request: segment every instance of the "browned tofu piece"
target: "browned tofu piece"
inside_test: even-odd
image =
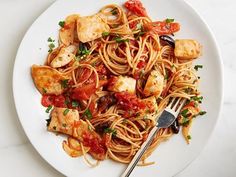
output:
[[[73,109],[61,108],[56,107],[52,110],[51,114],[51,118],[50,122],[48,126],[48,130],[50,131],[62,133],[69,135],[72,135],[73,133],[74,122],[79,121],[79,115],[78,111]]]
[[[157,71],[155,70],[153,70],[150,74],[148,78],[145,86],[144,89],[143,94],[144,92],[145,96],[154,96],[159,97],[161,94],[163,90],[164,84],[164,76]]]
[[[79,16],[80,15],[75,14],[68,16],[65,20],[65,22],[64,27],[61,28],[59,34],[59,38],[61,43],[67,46],[73,43],[75,38],[75,32],[76,26],[76,22]]]
[[[51,114],[51,118],[48,122],[48,131],[49,131],[66,134],[78,140],[88,149],[89,147],[89,154],[91,154],[95,159],[100,160],[104,160],[106,155],[106,148],[104,143],[100,135],[90,128],[88,123],[87,122],[80,119],[79,118],[79,114],[77,110],[62,108],[55,107],[52,111]],[[63,147],[66,152],[70,155],[75,157],[81,155],[77,148],[77,151],[75,146],[72,145],[76,142],[72,142],[74,143],[68,142],[64,142]]]
[[[177,58],[185,60],[194,59],[198,58],[201,54],[202,46],[196,40],[186,39],[177,39],[179,40],[175,40],[175,47],[174,51],[175,55]]]
[[[108,32],[110,31],[110,27],[108,25],[101,16],[100,14],[94,14],[96,15],[81,17],[79,17],[77,21],[77,29],[78,39],[83,43],[91,41],[96,39],[102,37],[102,33],[104,32]]]
[[[51,67],[55,68],[59,68],[64,66],[71,62],[71,61],[75,59],[75,55],[74,54],[76,50],[76,46],[72,45],[71,45],[67,47],[62,47],[56,57],[52,60],[50,64],[51,66]]]
[[[54,69],[48,66],[43,66],[33,65],[31,68],[31,74],[34,81],[35,85],[41,94],[52,94],[59,95],[63,93],[64,89],[61,84],[61,80],[62,81],[66,79],[70,79],[70,76],[66,76],[61,74],[61,73]]]

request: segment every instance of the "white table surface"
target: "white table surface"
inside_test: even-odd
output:
[[[0,138],[0,162],[1,176],[9,176],[13,177],[17,176],[32,177],[30,176],[39,177],[58,177],[63,176],[43,160],[29,142],[20,124],[15,110],[12,92],[12,76],[13,66],[17,49],[26,31],[32,23],[54,0],[0,0],[0,56],[0,102],[1,108],[0,125],[1,129]],[[235,114],[236,108],[236,95],[234,92],[236,88],[236,0],[186,0],[191,4],[208,23],[216,37],[221,49],[224,66],[224,93],[225,95],[223,108],[221,116],[214,131],[212,136],[207,145],[197,159],[192,163],[183,171],[176,176],[179,177],[232,177],[236,176],[236,118]]]

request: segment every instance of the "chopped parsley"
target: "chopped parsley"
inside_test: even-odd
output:
[[[53,126],[53,129],[56,130],[56,126]]]
[[[55,40],[53,40],[50,36],[47,41],[50,42],[55,42]]]
[[[187,87],[189,88],[184,89],[184,92],[188,94],[190,94],[192,92],[192,88],[191,88]]]
[[[117,37],[113,39],[118,43],[127,42],[129,42],[129,39],[122,39],[121,37]]]
[[[49,48],[48,52],[51,53],[55,47],[55,44],[54,43],[50,43],[48,46]]]
[[[47,93],[47,90],[44,88],[42,88],[43,93]]]
[[[118,8],[115,8],[110,11],[112,15],[117,15],[118,14],[117,9]]]
[[[174,22],[174,19],[168,18],[164,21],[166,21],[166,23],[170,23]]]
[[[198,97],[199,96],[193,96],[195,97],[191,97],[191,99],[200,103],[202,102],[203,98],[202,96]]]
[[[89,125],[88,124],[88,128],[91,132],[93,130],[91,126]]]
[[[88,119],[90,120],[92,118],[92,114],[90,110],[88,109],[87,108],[83,114],[83,116],[84,116]]]
[[[64,117],[65,116],[69,113],[69,109],[67,108],[66,108],[63,113]]]
[[[53,106],[51,105],[49,106],[48,106],[45,112],[48,113],[49,113]]]
[[[201,111],[200,110],[199,115],[204,115],[208,112],[204,111]]]
[[[61,21],[57,24],[63,28],[65,24],[65,21]]]
[[[203,65],[195,65],[194,68],[197,72],[199,68],[203,68]]]
[[[111,34],[108,32],[103,32],[102,35],[104,37],[109,36]]]
[[[79,57],[80,60],[81,58],[82,57],[90,54],[90,50],[88,50],[85,44],[81,43],[79,44],[79,48],[76,56]]]
[[[66,98],[64,103],[67,105],[70,103],[70,99],[68,97]]]
[[[68,88],[68,81],[70,80],[67,79],[63,79],[65,80],[61,80],[61,83],[60,81],[62,88]]]
[[[182,111],[181,114],[182,116],[186,118],[187,117],[188,109],[186,109]]]
[[[183,117],[182,123],[180,123],[184,126],[187,126],[189,123],[189,119],[187,117]]]
[[[116,136],[117,132],[115,129],[107,128],[105,128],[104,131],[104,133],[110,133],[114,136]]]
[[[187,139],[189,139],[190,141],[191,137],[190,134],[189,136],[188,134]]]
[[[80,104],[76,101],[72,101],[72,107],[78,107],[79,105]]]

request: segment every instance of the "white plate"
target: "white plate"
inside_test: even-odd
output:
[[[63,138],[55,135],[46,131],[46,124],[45,120],[49,117],[45,112],[45,108],[41,107],[40,100],[41,96],[34,86],[30,73],[30,67],[34,64],[43,64],[47,55],[48,45],[47,40],[49,36],[57,40],[59,27],[58,22],[64,19],[68,14],[79,13],[82,15],[90,15],[96,12],[106,4],[115,3],[121,4],[125,0],[88,0],[84,1],[80,0],[58,0],[51,6],[35,21],[26,34],[19,48],[15,62],[13,80],[13,87],[15,103],[18,115],[21,123],[30,141],[44,159],[55,168],[62,173],[68,176],[87,177],[104,176],[104,172],[109,177],[118,177],[125,168],[125,165],[107,160],[103,161],[97,168],[90,168],[83,162],[83,158],[71,158],[64,152],[61,145]],[[153,153],[149,159],[151,161],[157,161],[155,165],[144,167],[137,167],[133,172],[131,176],[140,177],[151,175],[162,177],[172,176],[185,168],[192,160],[196,158],[207,142],[219,116],[222,103],[222,63],[220,59],[219,51],[214,38],[208,27],[194,10],[182,0],[143,0],[143,3],[153,20],[161,19],[172,18],[181,23],[181,31],[174,37],[179,38],[193,38],[199,41],[204,47],[204,55],[196,62],[204,65],[204,68],[198,73],[201,77],[201,83],[200,88],[204,97],[204,101],[202,105],[203,109],[208,111],[205,116],[197,118],[194,122],[192,130],[192,140],[190,145],[186,144],[181,134],[173,136],[170,140],[164,143]]]

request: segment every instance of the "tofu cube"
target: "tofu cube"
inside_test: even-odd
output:
[[[75,60],[75,56],[74,54],[76,50],[76,46],[72,45],[69,46],[61,49],[56,57],[52,60],[50,64],[52,66],[50,67],[57,68],[62,67],[66,65],[72,61],[74,58]]]
[[[102,37],[102,33],[104,32],[108,32],[110,31],[110,27],[109,26],[99,14],[94,14],[96,15],[81,17],[79,17],[77,21],[77,29],[78,39],[83,43],[91,41],[96,39]]]
[[[187,60],[194,59],[198,58],[201,54],[202,46],[196,40],[186,39],[177,39],[179,40],[175,40],[175,47],[174,52],[176,57],[180,59]]]
[[[130,77],[123,76],[119,76],[117,77],[113,77],[111,81],[108,86],[108,90],[110,91],[117,92],[121,92],[125,91],[131,93],[135,93],[136,85],[136,80]]]
[[[153,70],[150,74],[148,78],[143,92],[145,96],[154,96],[159,97],[161,95],[164,85],[164,76],[157,71],[155,70]]]

